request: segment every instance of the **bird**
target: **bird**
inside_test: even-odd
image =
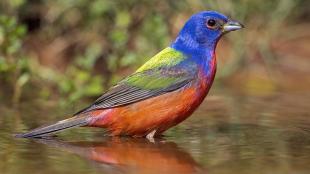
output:
[[[203,101],[207,94],[214,80],[216,72],[216,56],[215,52],[217,44],[221,37],[229,32],[244,28],[243,24],[224,15],[216,11],[201,11],[193,15],[187,20],[174,41],[167,47],[151,58],[133,73],[117,83],[104,93],[100,97],[87,107],[74,114],[69,118],[50,125],[37,128],[25,133],[16,134],[16,137],[25,138],[38,138],[53,134],[63,130],[75,127],[97,127],[104,128],[104,134],[110,136],[119,136],[142,137],[150,139],[160,136],[167,130],[183,121],[193,113]]]

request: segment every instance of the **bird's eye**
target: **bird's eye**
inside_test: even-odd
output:
[[[213,19],[209,19],[207,22],[207,27],[212,29],[216,28],[216,20]]]

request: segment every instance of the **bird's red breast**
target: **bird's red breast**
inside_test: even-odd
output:
[[[92,111],[90,114],[92,116],[92,120],[89,126],[100,127],[106,128],[111,135],[129,135],[139,137],[145,136],[154,130],[156,130],[155,135],[159,135],[163,132],[171,127],[176,125],[184,120],[193,113],[196,108],[200,105],[207,94],[212,84],[215,75],[216,67],[216,60],[214,56],[214,60],[210,62],[211,72],[207,77],[201,70],[198,74],[197,79],[189,85],[178,90],[142,101],[125,106],[108,109]]]

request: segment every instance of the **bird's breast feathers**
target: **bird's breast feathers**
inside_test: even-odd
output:
[[[184,86],[174,91],[169,92],[128,105],[105,110],[99,110],[91,112],[91,115],[97,115],[97,117],[93,117],[92,126],[101,127],[105,128],[113,135],[125,135],[144,136],[152,131],[156,130],[156,134],[160,134],[171,127],[181,122],[193,113],[193,111],[200,105],[207,94],[212,84],[215,73],[215,60],[209,63],[212,68],[211,73],[208,77],[202,68],[198,71],[196,78]]]

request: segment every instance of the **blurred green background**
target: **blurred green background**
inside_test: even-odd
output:
[[[230,33],[222,38],[217,47],[217,58],[218,66],[216,79],[206,100],[190,119],[165,133],[167,141],[175,142],[177,146],[167,149],[166,144],[157,144],[155,149],[147,146],[123,143],[114,145],[131,148],[124,151],[109,145],[103,147],[125,158],[127,153],[143,148],[145,155],[154,160],[151,165],[163,169],[162,160],[173,167],[169,161],[179,161],[182,167],[190,166],[179,159],[192,158],[194,168],[203,167],[209,173],[309,173],[310,151],[309,94],[310,84],[310,0],[304,0],[127,0],[0,0],[0,161],[0,173],[53,173],[109,173],[98,169],[83,158],[79,158],[58,148],[52,148],[23,139],[15,139],[12,134],[23,132],[64,118],[84,107],[104,92],[107,88],[134,71],[147,60],[172,42],[188,18],[193,14],[203,10],[216,10],[242,22],[247,27],[239,31]],[[105,142],[102,138],[103,131],[99,129],[81,129],[66,131],[60,135],[59,139],[78,140],[93,142],[100,141]],[[155,159],[161,156],[154,152],[163,155],[158,166]],[[115,169],[108,166],[112,173],[116,173]],[[142,159],[129,158],[134,162]],[[179,147],[184,150],[175,152]],[[174,155],[170,156],[171,148]]]
[[[224,37],[217,48],[218,72],[215,87],[226,86],[254,94],[261,95],[279,90],[305,91],[309,89],[310,83],[310,65],[309,61],[310,53],[310,35],[309,31],[310,23],[310,1],[304,0],[277,0],[271,1],[251,0],[220,0],[216,1],[206,0],[168,0],[164,1],[150,0],[129,0],[123,1],[93,0],[0,0],[0,101],[8,101],[15,104],[24,101],[53,101],[62,105],[71,104],[80,99],[91,99],[95,98],[111,85],[132,72],[156,53],[169,45],[185,22],[192,14],[202,10],[216,10],[243,22],[246,28],[241,31],[232,33]]]

